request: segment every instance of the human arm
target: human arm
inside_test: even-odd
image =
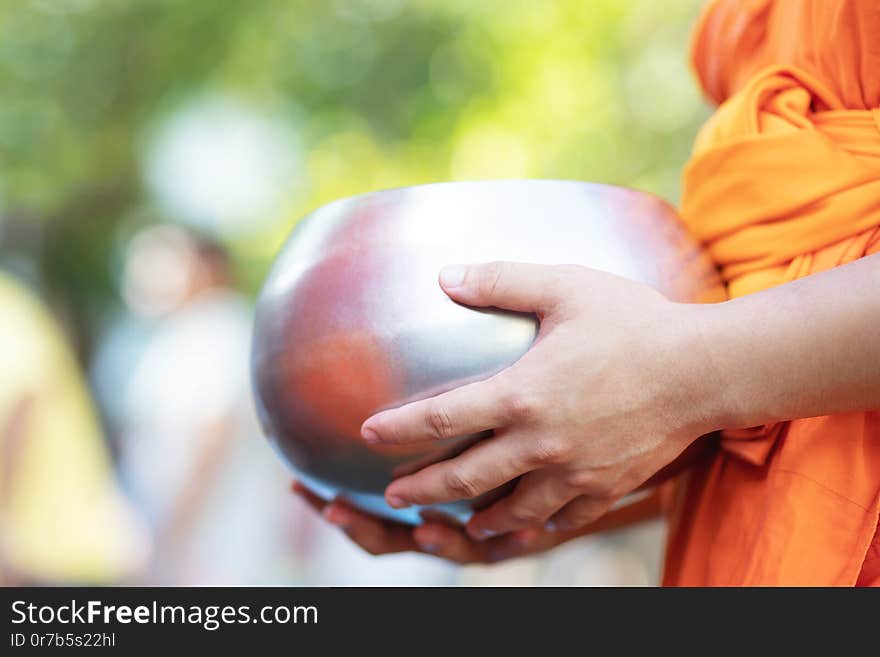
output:
[[[442,502],[471,497],[519,477],[515,491],[474,516],[466,527],[471,538],[482,539],[532,526],[569,530],[595,522],[618,500],[678,456],[696,437],[717,429],[752,426],[785,419],[880,408],[880,256],[869,256],[855,263],[739,299],[712,305],[675,304],[647,286],[584,267],[494,263],[444,270],[440,284],[455,301],[474,306],[495,306],[537,314],[541,320],[540,336],[531,350],[510,368],[489,379],[371,417],[361,427],[365,440],[392,444],[441,439],[492,428],[496,434],[453,458],[396,480],[385,491],[392,507]]]

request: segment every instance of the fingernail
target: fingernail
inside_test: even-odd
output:
[[[441,284],[445,287],[451,288],[460,286],[464,281],[466,274],[466,267],[462,265],[450,265],[443,268],[440,272],[439,276]]]
[[[439,551],[439,546],[435,544],[431,543],[424,543],[419,546],[425,551],[434,554]]]
[[[374,444],[380,442],[380,437],[378,433],[372,429],[368,428],[363,428],[361,433],[364,440],[368,443]]]
[[[524,547],[533,541],[537,537],[538,531],[532,527],[514,532],[513,537],[513,541],[517,544]]]
[[[386,500],[389,505],[394,508],[406,508],[410,506],[408,502],[397,496],[393,495],[388,495],[390,496],[386,496]]]
[[[481,528],[474,531],[475,537],[480,540],[484,540],[493,537],[497,535],[497,532],[485,528]]]
[[[337,506],[330,505],[324,509],[322,516],[330,523],[341,528],[345,528],[350,524],[351,518],[344,510]]]

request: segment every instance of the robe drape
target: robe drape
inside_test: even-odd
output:
[[[732,298],[752,293],[880,252],[880,2],[869,0],[717,0],[706,6],[693,34],[691,59],[706,96],[719,107],[699,134],[683,178],[681,216],[716,261]],[[664,578],[665,585],[847,585],[880,583],[880,540],[876,537],[880,510],[880,412],[858,412],[723,432],[716,456],[675,481],[668,512],[670,522]]]

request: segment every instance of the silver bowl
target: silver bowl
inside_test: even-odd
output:
[[[658,197],[624,188],[580,182],[525,180],[445,183],[382,191],[333,202],[311,213],[297,226],[278,256],[259,296],[251,360],[257,409],[265,433],[299,479],[327,500],[339,495],[369,512],[406,523],[417,523],[430,512],[464,523],[473,510],[494,496],[426,508],[392,509],[384,502],[383,491],[392,478],[457,453],[485,435],[465,436],[421,448],[370,446],[360,438],[360,425],[370,415],[492,375],[516,361],[530,346],[538,330],[535,316],[492,309],[475,309],[452,302],[438,286],[437,273],[444,264],[502,260],[549,264],[581,264],[650,284],[671,299],[687,302],[722,301],[725,292],[711,261],[686,232],[673,209]]]

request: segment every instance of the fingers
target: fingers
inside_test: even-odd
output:
[[[381,554],[413,550],[418,550],[410,528],[385,521],[355,509],[341,500],[327,502],[315,494],[300,482],[294,481],[291,489],[329,522],[343,530],[350,539],[372,554]]]
[[[491,563],[524,556],[553,546],[565,540],[564,536],[551,534],[543,530],[532,528],[498,537],[488,541],[476,541],[469,537],[462,528],[456,528],[436,523],[427,523],[414,529],[414,536],[421,549],[436,556],[462,564],[475,563]]]
[[[564,478],[552,470],[542,470],[526,475],[520,480],[512,493],[502,498],[487,508],[478,512],[472,517],[467,526],[468,533],[475,538],[482,539],[529,527],[540,527],[572,498],[573,493],[569,487],[564,484]]]
[[[527,441],[519,439],[510,434],[501,434],[481,441],[454,458],[438,462],[410,475],[395,480],[386,488],[385,498],[389,505],[395,508],[404,508],[411,505],[423,505],[469,499],[490,491],[510,481],[533,468],[533,456]]]
[[[584,496],[579,496],[570,502],[562,509],[551,517],[546,526],[549,530],[565,532],[574,531],[585,527],[596,521],[608,512],[614,500]]]
[[[381,412],[367,419],[362,426],[361,431],[364,440],[371,443],[384,443],[395,444],[446,439],[462,436],[500,427],[511,419],[505,401],[504,377],[498,375],[485,380],[460,387],[440,395],[408,404],[399,408]]]
[[[550,548],[559,541],[556,537],[536,528],[530,528],[501,536],[485,541],[477,541],[477,545],[485,546],[486,552],[486,562],[491,563],[526,556]]]
[[[438,396],[379,413],[366,420],[361,428],[362,437],[369,443],[405,443],[446,439],[504,427],[526,413],[509,370],[487,380],[458,388]],[[547,315],[567,295],[564,283],[566,268],[517,263],[496,262],[479,265],[446,267],[441,273],[441,284],[450,296],[463,303],[479,306],[493,306]]]
[[[299,481],[294,480],[291,486],[292,490],[310,506],[320,514],[328,503],[325,500],[319,497]]]
[[[429,522],[414,528],[399,526],[376,518],[352,508],[343,502],[326,502],[299,482],[294,482],[292,489],[329,522],[343,530],[349,538],[369,553],[376,555],[407,551],[422,552],[462,564],[493,561],[515,555],[517,544],[502,550],[500,545],[493,551],[487,543],[478,543],[469,538],[462,529],[435,522]]]
[[[485,561],[487,557],[486,552],[486,546],[478,544],[470,539],[460,528],[455,528],[439,523],[427,523],[417,527],[413,531],[413,536],[420,549],[425,552],[445,559],[464,564]]]
[[[482,264],[445,266],[439,276],[441,286],[448,295],[455,300],[468,305],[484,307],[491,306],[523,312],[535,312],[541,315],[550,313],[560,297],[558,286],[560,268],[544,265],[504,262],[493,262]]]
[[[372,554],[381,554],[406,551],[416,551],[432,555],[462,564],[475,563],[490,563],[523,556],[550,548],[572,538],[573,534],[560,532],[553,533],[537,528],[524,529],[483,541],[477,541],[468,536],[464,529],[437,522],[426,522],[422,525],[412,528],[381,520],[353,508],[341,501],[327,502],[316,495],[299,482],[294,482],[291,488],[311,506],[321,513],[327,521],[341,528],[353,541]]]
[[[418,550],[410,527],[385,521],[365,513],[356,510],[343,502],[335,501],[327,506],[322,515],[330,523],[341,528],[352,541],[371,554],[376,555]]]

